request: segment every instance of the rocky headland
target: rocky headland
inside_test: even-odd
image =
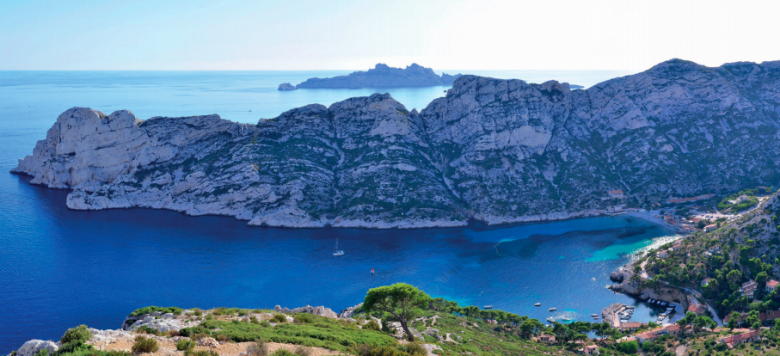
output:
[[[734,63],[712,68],[681,60],[670,60],[639,74],[609,80],[584,90],[570,90],[569,84],[552,81],[538,84],[473,76],[460,76],[445,97],[435,100],[420,112],[410,111],[386,93],[348,99],[328,106],[310,105],[290,110],[276,118],[260,120],[257,125],[233,123],[214,115],[177,118],[157,117],[141,121],[126,109],[109,115],[87,108],[72,108],[62,114],[30,155],[20,160],[13,172],[32,175],[31,183],[69,190],[67,207],[82,210],[140,207],[175,210],[191,215],[228,215],[255,225],[294,227],[325,227],[409,228],[466,225],[469,218],[494,224],[570,218],[603,214],[615,206],[644,207],[675,197],[728,193],[759,185],[774,185],[780,177],[780,62]]]
[[[296,86],[292,86],[287,83],[280,85],[279,90],[312,89],[334,89],[338,88],[357,89],[368,87],[417,87],[440,86],[451,86],[457,77],[461,76],[461,74],[451,75],[444,73],[440,76],[434,73],[432,69],[421,66],[415,63],[405,68],[398,68],[390,67],[385,64],[379,63],[374,68],[367,71],[357,71],[347,75],[328,78],[311,78],[301,83]]]

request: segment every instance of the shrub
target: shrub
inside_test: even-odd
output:
[[[179,332],[181,336],[187,336],[193,339],[194,339],[193,335],[200,334],[204,334],[207,336],[211,334],[211,332],[209,329],[199,326],[195,327],[191,327],[180,329]]]
[[[250,323],[256,324],[260,324],[259,320],[254,316],[251,316],[249,320],[250,320]]]
[[[252,344],[247,347],[247,356],[268,356],[269,352],[268,348],[263,339],[261,339],[261,340]]]
[[[158,335],[159,333],[159,331],[155,329],[145,325],[143,326],[142,326],[137,329],[136,330],[137,333],[142,333],[154,335]]]
[[[219,356],[217,352],[209,350],[210,351],[197,351],[187,350],[189,351],[185,351],[185,356]]]
[[[194,341],[185,339],[180,339],[176,344],[176,349],[180,351],[192,350],[195,348],[196,344]]]
[[[391,346],[386,345],[381,347],[372,349],[364,356],[408,356],[408,354]]]
[[[154,339],[148,338],[143,336],[139,336],[135,338],[135,342],[132,347],[132,351],[135,353],[150,353],[158,351],[159,347],[158,342]]]
[[[263,320],[264,321],[260,322],[260,325],[264,327],[271,327],[271,325],[269,321]]]
[[[287,321],[286,317],[284,315],[280,314],[275,314],[271,320],[272,320],[278,323],[283,323]]]
[[[310,356],[311,354],[311,350],[308,348],[300,345],[298,346],[297,346],[294,352],[295,355],[304,356]]]
[[[280,349],[276,351],[270,356],[295,356],[295,354],[285,349]]]
[[[80,325],[77,327],[68,329],[65,333],[60,340],[61,344],[66,344],[71,342],[76,341],[86,342],[92,338],[92,332],[88,330],[87,325]]]
[[[47,356],[49,355],[49,351],[46,349],[41,349],[33,356]]]
[[[175,307],[171,307],[163,308],[155,306],[148,306],[150,307],[141,308],[134,311],[129,315],[134,316],[138,316],[146,314],[150,314],[155,312],[159,312],[164,314],[167,313],[172,313],[176,315],[181,315],[183,310],[182,308]]]
[[[426,356],[427,354],[427,350],[419,343],[415,342],[404,345],[400,348],[407,353],[412,356]]]
[[[363,329],[371,330],[380,331],[380,329],[379,325],[376,321],[372,320],[369,321],[369,322],[363,325]]]
[[[312,323],[313,321],[312,317],[306,314],[298,314],[294,316],[294,322],[299,324],[304,323]]]
[[[230,339],[230,337],[229,336],[224,334],[219,334],[221,335],[217,335],[216,338],[217,341],[229,341]]]
[[[205,316],[205,320],[213,320],[214,318],[212,314],[209,314]]]

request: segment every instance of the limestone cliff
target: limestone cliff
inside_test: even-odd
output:
[[[636,75],[613,79],[584,90],[571,91],[565,82],[530,83],[462,75],[444,97],[435,100],[421,112],[410,111],[386,94],[349,99],[326,107],[318,104],[301,107],[254,125],[232,123],[215,115],[183,118],[154,118],[141,122],[126,110],[107,115],[87,108],[72,108],[61,115],[46,137],[13,171],[33,176],[32,183],[57,188],[73,188],[66,203],[73,209],[140,207],[171,209],[192,215],[215,214],[234,216],[255,225],[299,227],[341,226],[346,227],[403,228],[464,225],[470,217],[493,224],[512,222],[554,219],[596,214],[620,201],[642,207],[668,198],[731,192],[758,185],[776,185],[780,174],[780,62],[736,63],[713,68],[673,59]],[[626,201],[608,199],[607,190],[623,189]]]

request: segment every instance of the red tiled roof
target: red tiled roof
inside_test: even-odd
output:
[[[774,288],[780,285],[780,282],[776,281],[778,280],[771,279],[765,284],[768,286],[772,288]]]
[[[739,334],[726,337],[722,341],[727,344],[732,344],[740,341],[745,340],[759,336],[758,335],[758,330],[753,330],[753,331],[746,333]]]
[[[624,194],[624,192],[622,190],[618,189],[616,190],[611,190],[610,189],[609,194],[614,195]]]

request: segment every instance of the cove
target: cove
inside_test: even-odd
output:
[[[176,212],[144,209],[93,211],[73,211],[65,208],[66,191],[28,185],[29,177],[10,175],[10,183],[24,200],[18,204],[9,204],[0,215],[0,223],[6,229],[0,240],[3,248],[0,263],[0,301],[4,322],[0,324],[0,350],[6,353],[30,338],[59,338],[66,328],[82,323],[98,328],[118,328],[124,317],[134,309],[150,305],[210,308],[221,306],[259,308],[282,306],[324,305],[338,311],[361,302],[368,288],[400,282],[412,283],[435,297],[442,296],[465,305],[485,305],[542,320],[550,316],[590,321],[589,315],[614,302],[637,304],[632,298],[606,290],[610,271],[629,261],[634,251],[669,238],[673,232],[643,220],[624,216],[604,217],[493,227],[476,224],[463,228],[398,230],[336,229],[282,229],[245,226],[245,222],[218,216],[189,217]],[[331,256],[336,239],[346,254],[341,257]],[[657,312],[648,308],[638,308],[636,319]],[[548,307],[558,307],[557,313],[547,312]],[[371,267],[378,272],[371,278]]]

